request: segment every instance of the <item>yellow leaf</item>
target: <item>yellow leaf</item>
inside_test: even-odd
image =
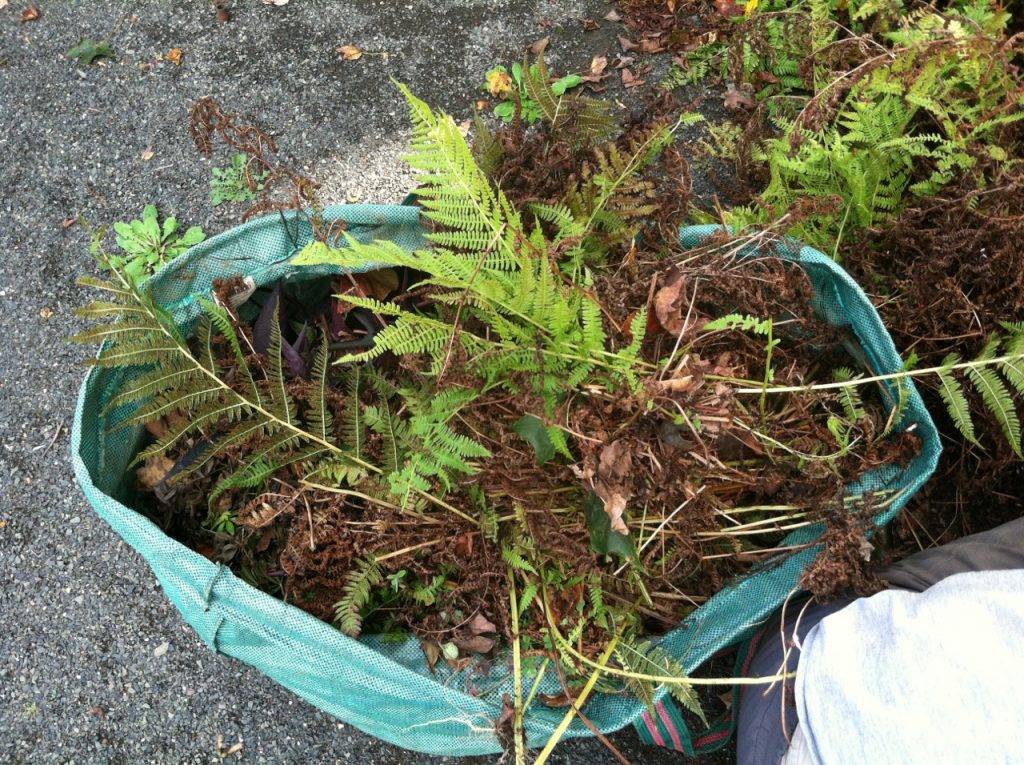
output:
[[[487,87],[489,92],[496,97],[501,97],[510,91],[513,86],[512,80],[508,73],[500,70],[491,71],[487,76]]]
[[[169,52],[164,58],[177,66],[180,66],[182,57],[182,50],[178,48],[172,48]]]
[[[744,13],[748,16],[752,14],[757,8],[759,4],[759,0],[748,0],[747,4],[746,4]]]
[[[343,61],[352,61],[357,60],[362,57],[363,51],[358,47],[350,45],[345,45],[336,49],[336,51],[342,54]]]

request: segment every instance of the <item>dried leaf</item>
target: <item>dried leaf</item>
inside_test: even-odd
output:
[[[152,489],[162,482],[166,476],[175,465],[174,461],[163,455],[153,455],[145,460],[144,465],[136,470],[136,476],[140,484],[147,489]]]
[[[535,56],[538,57],[542,55],[550,43],[550,37],[544,37],[529,46],[528,50]]]
[[[469,628],[472,633],[477,635],[482,634],[493,634],[497,632],[497,627],[482,614],[477,613],[469,624]]]
[[[41,318],[46,319],[52,318],[54,315],[54,310],[45,307],[40,310],[39,314]]]
[[[218,22],[223,23],[230,21],[230,0],[212,0],[216,9]]]
[[[631,65],[635,62],[635,57],[627,56],[621,56],[621,55],[616,58],[615,66],[616,69],[623,69]]]
[[[496,97],[502,97],[513,89],[513,82],[511,77],[506,71],[498,70],[489,72],[486,78],[487,87],[490,94]]]
[[[662,52],[666,49],[657,38],[644,38],[640,44],[640,51],[643,53],[652,54]]]
[[[180,66],[183,53],[180,48],[172,48],[164,58],[175,65]]]
[[[604,502],[604,509],[611,522],[611,530],[623,534],[628,534],[629,530],[622,517],[631,492],[626,487],[627,481],[632,470],[632,462],[629,445],[623,439],[604,446],[600,455],[595,484],[595,491]]]
[[[581,23],[584,31],[592,31],[596,30],[600,28],[599,22],[589,18],[579,18]]]
[[[604,19],[611,22],[619,22],[622,18],[620,14],[613,8],[609,13],[604,16]]]
[[[621,71],[623,85],[627,88],[631,88],[638,87],[646,83],[646,81],[635,75],[628,69],[623,68]]]
[[[448,659],[447,663],[457,672],[461,671],[475,663],[475,659],[471,655],[454,659]]]
[[[105,719],[106,715],[105,709],[100,706],[94,706],[88,710],[87,714],[91,716],[97,717],[99,719]]]
[[[582,80],[586,82],[597,83],[611,75],[606,71],[608,64],[608,59],[604,56],[593,56],[589,72],[582,76]]]
[[[734,88],[726,92],[724,99],[724,103],[725,107],[731,110],[736,110],[750,108],[754,107],[756,103],[755,99],[748,94]]]
[[[41,16],[41,12],[37,6],[33,4],[29,4],[22,12],[21,17],[21,22],[29,22],[38,20]]]
[[[436,665],[441,657],[441,647],[434,641],[423,640],[420,644],[423,651],[430,671],[434,674]]]
[[[155,155],[154,151],[148,148],[142,152],[140,156],[143,161],[148,161],[152,159]]]
[[[471,636],[457,636],[453,642],[463,651],[468,653],[487,654],[493,649],[496,643],[495,639],[480,635],[475,635]]]
[[[342,58],[346,61],[354,61],[360,59],[364,52],[358,47],[351,45],[345,45],[337,48],[336,51],[342,54]]]
[[[714,5],[717,11],[724,16],[730,17],[743,15],[744,9],[733,0],[715,0]]]
[[[542,703],[549,707],[556,708],[563,708],[571,706],[579,697],[583,690],[584,686],[578,686],[574,687],[570,686],[566,690],[559,694],[538,694],[536,698]]]
[[[660,325],[672,335],[677,337],[683,332],[685,325],[686,299],[685,295],[686,281],[682,273],[677,270],[673,269],[666,285],[656,292],[654,298],[654,312]]]
[[[458,558],[465,560],[472,556],[474,544],[474,539],[477,532],[470,531],[462,534],[456,538],[453,547],[453,551]]]
[[[263,0],[264,4],[276,6],[283,6],[288,4],[289,0]]]
[[[618,36],[618,41],[623,50],[627,52],[639,49],[639,44],[635,43],[626,37],[622,36]]]
[[[483,111],[487,110],[490,106],[489,102],[485,100],[477,100],[475,106],[478,111]]]
[[[73,225],[77,222],[77,218],[65,218],[62,222],[62,228],[67,229]]]
[[[8,0],[0,0],[0,9],[6,8],[8,4]]]

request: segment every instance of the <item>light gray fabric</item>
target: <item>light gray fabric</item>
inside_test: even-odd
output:
[[[795,689],[799,727],[813,763],[824,765],[859,763],[952,763],[1024,763],[1024,570],[962,573],[950,576],[922,593],[891,590],[857,601],[821,621],[804,639]]]

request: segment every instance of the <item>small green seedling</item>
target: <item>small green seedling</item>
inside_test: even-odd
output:
[[[213,206],[218,206],[226,202],[246,202],[256,200],[257,192],[261,192],[265,187],[265,181],[269,174],[267,170],[252,177],[257,186],[255,190],[251,189],[247,179],[246,174],[248,158],[245,154],[237,153],[232,156],[230,167],[224,168],[213,168],[210,184],[211,202]]]
[[[504,95],[505,99],[495,107],[494,114],[507,123],[512,122],[515,117],[516,105],[516,98],[511,95],[514,91],[518,96],[521,106],[520,117],[529,124],[535,123],[542,115],[540,108],[530,97],[527,90],[525,73],[522,64],[514,63],[509,71],[503,66],[498,66],[488,71],[482,88],[498,96]],[[556,96],[563,96],[565,92],[582,84],[583,80],[581,76],[573,74],[565,76],[552,83],[551,88]],[[538,64],[531,64],[530,74],[536,76],[538,69]]]
[[[116,241],[125,254],[109,256],[109,266],[120,269],[136,284],[143,282],[161,267],[205,239],[205,234],[199,226],[189,228],[183,233],[179,233],[180,226],[176,218],[170,217],[159,223],[156,205],[149,204],[144,209],[142,219],[115,223]]]

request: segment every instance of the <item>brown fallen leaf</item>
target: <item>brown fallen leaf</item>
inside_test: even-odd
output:
[[[147,489],[152,489],[162,482],[168,473],[174,466],[174,461],[163,455],[153,455],[145,460],[144,465],[136,470],[136,476],[140,484]]]
[[[654,294],[654,313],[662,328],[677,338],[683,331],[685,327],[685,314],[687,301],[685,296],[686,280],[682,273],[673,268],[666,284]]]
[[[180,66],[183,53],[180,48],[172,48],[164,58],[175,65]]]
[[[541,56],[549,45],[551,37],[547,36],[529,46],[528,50],[535,56]]]
[[[358,47],[351,45],[345,45],[336,48],[336,52],[341,53],[344,61],[354,61],[360,59],[364,52]]]
[[[140,158],[144,161],[148,161],[152,159],[155,155],[154,150],[148,148],[141,153]]]
[[[640,51],[643,53],[652,54],[661,52],[665,50],[665,48],[657,38],[644,38],[640,43]]]
[[[230,0],[212,0],[217,13],[217,18],[219,23],[225,23],[230,21]]]
[[[496,644],[496,640],[482,635],[474,635],[470,636],[456,636],[453,641],[460,650],[469,653],[485,654],[490,652]]]
[[[38,20],[41,16],[41,12],[37,6],[31,3],[22,11],[21,18],[21,22],[30,22]]]
[[[630,51],[639,49],[640,45],[623,36],[619,36],[618,41],[623,50],[627,52]]]
[[[478,111],[486,111],[490,106],[489,102],[485,100],[477,100],[475,106]]]
[[[621,55],[616,58],[616,61],[614,67],[621,70],[631,65],[635,62],[635,57],[627,56],[621,56]]]
[[[472,665],[475,661],[474,657],[470,656],[466,656],[453,659],[446,659],[447,663],[457,672],[461,671]]]
[[[608,64],[608,59],[604,56],[594,56],[588,73],[581,78],[586,82],[597,83],[611,75],[606,71]]]
[[[612,22],[617,22],[621,20],[621,15],[614,8],[610,12],[603,17],[606,20]]]
[[[442,654],[440,646],[434,641],[422,640],[420,646],[423,651],[430,671],[434,674],[436,664],[440,659]]]
[[[458,558],[464,560],[472,556],[474,545],[474,540],[476,532],[470,531],[462,534],[456,538],[453,547],[453,551]]]
[[[77,218],[66,218],[62,220],[62,226],[64,229],[68,229],[77,222]]]
[[[715,0],[714,5],[717,11],[724,16],[729,17],[743,15],[744,9],[733,0]]]
[[[40,310],[39,314],[41,318],[46,319],[52,318],[54,315],[54,311],[49,308],[45,307]]]
[[[482,614],[477,613],[471,621],[469,625],[470,631],[474,634],[493,634],[497,632],[497,627]]]
[[[629,531],[622,517],[627,503],[632,493],[627,487],[627,481],[632,470],[632,460],[628,443],[622,439],[607,445],[602,449],[596,474],[594,489],[604,502],[604,508],[610,519],[612,530],[627,535]]]
[[[629,88],[639,87],[647,82],[638,76],[634,75],[631,70],[625,68],[620,71],[624,87]]]
[[[573,687],[569,686],[566,690],[559,694],[538,694],[537,699],[542,703],[549,707],[556,708],[563,708],[571,706],[578,698],[583,690],[584,686]]]
[[[99,719],[105,719],[106,713],[103,707],[99,706],[94,706],[88,710],[88,712],[86,713]]]
[[[599,23],[593,19],[580,17],[579,20],[580,21],[584,31],[593,31],[599,29],[600,27]]]
[[[655,386],[658,389],[667,393],[682,393],[688,391],[694,387],[693,375],[685,375],[685,376],[666,380],[656,381]]]
[[[751,108],[755,106],[756,102],[754,98],[748,94],[734,88],[726,92],[724,99],[724,104],[727,109],[736,110]]]

